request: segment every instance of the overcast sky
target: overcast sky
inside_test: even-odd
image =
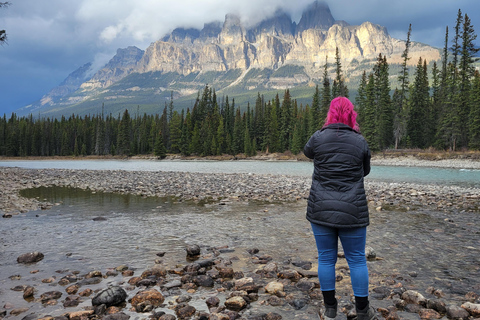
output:
[[[9,7],[0,9],[0,29],[7,30],[8,44],[0,46],[0,115],[7,114],[39,99],[51,89],[59,84],[72,72],[87,62],[93,62],[98,68],[114,56],[116,49],[133,45],[145,50],[149,45],[178,26],[201,28],[205,22],[223,21],[226,13],[238,13],[246,23],[253,24],[281,7],[291,14],[293,20],[298,23],[303,10],[312,0],[148,0],[1,0],[11,2]],[[477,35],[480,31],[480,0],[327,0],[334,18],[355,25],[368,21],[387,27],[389,33],[392,37],[405,40],[409,24],[412,24],[412,41],[418,41],[438,47],[443,47],[446,25],[452,35],[458,9],[470,16]],[[475,43],[480,45],[480,36]]]

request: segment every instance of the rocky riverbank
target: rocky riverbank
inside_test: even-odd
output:
[[[143,270],[128,268],[128,261],[121,266],[96,270],[59,270],[42,279],[34,277],[38,271],[37,262],[23,260],[31,257],[45,258],[41,253],[18,257],[18,263],[26,266],[31,276],[23,277],[19,274],[3,275],[11,284],[11,290],[0,293],[14,297],[9,304],[0,305],[0,318],[11,319],[147,319],[248,319],[252,320],[281,319],[318,319],[318,312],[323,306],[321,294],[315,272],[315,261],[294,260],[289,257],[274,258],[267,252],[254,248],[242,253],[228,247],[212,247],[202,244],[199,251],[188,249],[189,254],[184,263],[172,265],[169,256],[161,252],[152,261],[154,267]],[[228,204],[253,201],[277,203],[305,201],[310,187],[310,178],[283,176],[240,174],[207,174],[168,172],[147,172],[0,168],[0,209],[4,218],[38,209],[47,209],[56,204],[46,202],[42,199],[28,199],[20,196],[19,191],[27,188],[55,186],[78,188],[99,192],[133,194],[145,197],[173,197],[180,201],[190,200],[199,203]],[[479,287],[455,285],[446,293],[443,279],[424,289],[416,269],[398,272],[395,268],[379,269],[373,266],[370,280],[372,303],[384,319],[472,319],[480,317]],[[450,231],[457,230],[457,218],[463,212],[479,212],[480,193],[478,189],[447,186],[376,182],[368,181],[366,187],[372,211],[382,214],[381,219],[387,219],[389,210],[397,211],[425,212],[432,210],[445,213],[445,230],[438,227],[431,231],[447,239]],[[339,319],[351,319],[355,318],[348,268],[344,259],[340,258],[337,269],[338,293],[340,310]],[[414,244],[395,241],[395,236],[383,234],[393,251],[398,246],[407,248]],[[376,257],[373,249],[369,251],[370,263],[382,263],[382,257]],[[425,243],[425,249],[435,253],[432,259],[443,253]],[[466,267],[475,268],[474,263],[465,260]],[[475,232],[474,226],[470,224],[465,232]],[[28,308],[19,302],[29,301]]]
[[[210,202],[233,201],[265,201],[269,202],[286,201],[303,201],[308,195],[311,182],[310,178],[276,175],[234,174],[212,174],[169,172],[143,172],[96,170],[37,169],[0,168],[0,183],[3,187],[0,193],[0,209],[4,216],[39,209],[46,209],[54,205],[34,199],[26,199],[19,195],[19,190],[44,186],[56,186],[77,188],[99,192],[131,194],[147,197],[156,197],[171,196],[183,200]],[[378,210],[394,209],[399,210],[410,210],[418,208],[437,210],[449,212],[460,211],[476,212],[480,210],[480,189],[454,186],[424,185],[409,183],[392,183],[367,181],[366,186],[369,202]]]

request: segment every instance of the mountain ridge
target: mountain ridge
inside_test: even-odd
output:
[[[37,112],[44,115],[57,114],[74,108],[86,112],[93,112],[105,104],[113,110],[139,105],[146,106],[156,106],[169,99],[172,92],[177,101],[193,95],[207,83],[222,93],[253,91],[255,97],[258,91],[280,90],[300,86],[308,87],[320,82],[328,56],[329,70],[338,47],[346,81],[355,81],[365,69],[369,70],[380,53],[386,56],[389,63],[402,63],[401,55],[405,47],[405,41],[391,38],[385,27],[366,22],[358,26],[351,26],[347,22],[334,20],[326,3],[315,1],[304,11],[298,25],[282,9],[251,27],[246,27],[237,15],[227,14],[223,23],[217,21],[205,23],[203,29],[193,29],[177,28],[143,50],[133,47],[117,50],[117,54],[102,68],[72,91],[73,87],[64,95],[46,95],[38,102],[21,109],[23,113]],[[440,60],[440,50],[414,41],[410,49],[410,63],[414,66],[420,56],[429,61]]]

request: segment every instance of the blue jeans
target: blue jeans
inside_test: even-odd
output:
[[[312,223],[311,225],[315,237],[318,253],[318,276],[322,291],[328,291],[335,290],[335,265],[337,260],[338,244],[338,239],[340,238],[347,262],[348,262],[352,287],[355,296],[360,297],[367,297],[369,281],[368,270],[365,254],[366,236],[366,227],[354,228],[336,228],[328,227]]]

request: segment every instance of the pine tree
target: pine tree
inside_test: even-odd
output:
[[[386,58],[379,54],[379,55],[375,69],[375,84],[377,111],[377,126],[379,149],[382,150],[390,146],[393,141],[393,116],[394,118],[390,94],[389,67]]]
[[[170,141],[170,147],[169,151],[172,153],[179,153],[181,148],[182,128],[181,129],[182,123],[182,121],[180,116],[177,111],[174,111],[172,115],[171,120],[169,123]]]
[[[371,150],[378,150],[378,140],[377,129],[376,112],[375,89],[375,84],[374,75],[370,73],[368,80],[366,88],[366,97],[365,106],[361,109],[362,113],[361,117],[362,121],[361,127],[362,133],[369,145]]]
[[[357,96],[355,98],[355,106],[357,109],[358,116],[357,121],[360,125],[363,122],[362,117],[362,111],[365,106],[366,102],[366,94],[367,78],[366,71],[364,70],[359,84]]]
[[[475,68],[474,63],[479,60],[476,57],[480,49],[476,47],[474,42],[477,37],[475,33],[470,19],[466,13],[463,20],[462,38],[461,55],[459,67],[459,111],[461,119],[468,119],[469,114],[471,111],[471,80],[474,76]],[[462,146],[467,147],[468,145],[469,131],[468,126],[463,125],[460,127],[461,133],[461,142]]]
[[[158,135],[155,143],[154,154],[155,156],[160,158],[163,159],[166,157],[166,148],[163,142],[164,141],[161,131],[160,131]]]
[[[429,103],[429,94],[428,79],[426,79],[426,72],[422,58],[419,59],[415,73],[415,78],[412,90],[410,102],[409,117],[407,123],[407,132],[410,144],[411,147],[418,148],[425,148],[426,146],[425,127],[427,123],[427,114]]]
[[[320,95],[320,91],[318,85],[316,85],[315,91],[312,100],[312,104],[310,110],[311,114],[309,118],[313,121],[309,121],[309,125],[308,130],[309,134],[311,135],[316,131],[319,129],[319,119],[321,118],[320,113],[321,108]]]
[[[406,132],[406,124],[408,116],[407,110],[407,106],[408,96],[407,98],[409,83],[409,74],[408,69],[409,51],[411,43],[410,39],[411,33],[411,23],[408,30],[404,53],[403,51],[402,55],[403,61],[400,75],[398,76],[398,80],[400,84],[400,88],[398,92],[399,96],[395,105],[394,115],[394,129],[395,149],[399,149],[398,148],[403,137]]]
[[[330,80],[328,75],[328,71],[327,56],[326,59],[324,67],[323,79],[323,83],[321,91],[322,100],[321,105],[319,117],[319,118],[315,120],[318,121],[318,125],[317,129],[318,129],[322,128],[326,120],[331,100],[332,100],[332,95],[330,87]]]
[[[280,151],[283,152],[290,149],[290,142],[292,135],[293,131],[292,124],[293,111],[291,97],[288,89],[284,91],[283,101],[281,106],[280,131]]]
[[[346,87],[345,81],[343,77],[342,71],[341,60],[338,47],[336,47],[335,63],[336,69],[336,76],[334,82],[334,84],[332,90],[332,97],[334,98],[340,96],[349,98],[348,97],[349,95],[347,85]]]
[[[131,121],[128,109],[125,109],[121,120],[119,124],[117,143],[117,154],[122,155],[130,155],[131,151],[130,149],[131,133]]]
[[[480,74],[477,70],[474,75],[474,78],[472,82],[471,99],[471,108],[469,118],[469,130],[470,134],[469,147],[472,149],[480,150]]]

